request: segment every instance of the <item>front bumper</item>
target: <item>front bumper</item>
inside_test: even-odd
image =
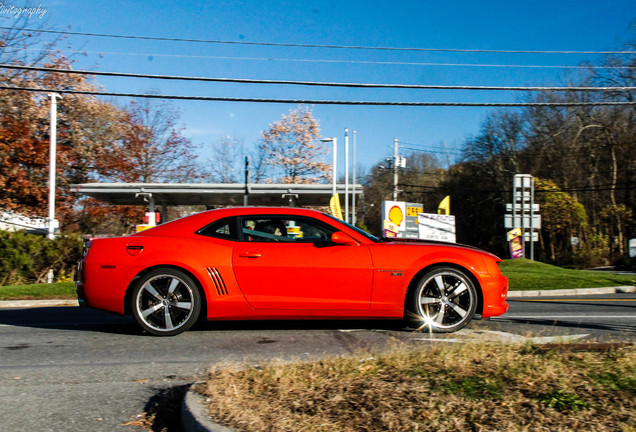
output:
[[[482,314],[482,318],[486,318],[501,315],[507,312],[509,305],[508,303],[504,302],[503,304],[497,305],[490,305],[485,308]]]
[[[482,312],[482,318],[486,318],[501,315],[507,312],[509,305],[506,301],[509,287],[509,283],[508,278],[500,274],[499,274],[495,281],[494,281],[487,286],[483,287],[483,296],[484,304]]]

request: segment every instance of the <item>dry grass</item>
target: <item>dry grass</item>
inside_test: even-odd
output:
[[[419,351],[400,349],[380,354],[362,353],[356,356],[335,358],[309,363],[273,363],[260,367],[241,369],[218,368],[211,371],[206,381],[196,389],[208,399],[211,416],[218,422],[241,431],[498,431],[568,431],[579,430],[636,432],[636,347],[631,346],[605,351],[583,351],[549,350],[534,346],[516,346],[468,344],[428,348]]]

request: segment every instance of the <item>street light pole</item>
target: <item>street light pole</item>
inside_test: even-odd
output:
[[[348,128],[345,128],[345,222],[349,222],[349,143]]]
[[[354,129],[353,134],[353,151],[352,182],[353,185],[352,204],[351,222],[354,227],[357,221],[356,212],[356,153],[356,132]]]
[[[331,138],[324,138],[320,140],[323,142],[333,142],[333,153],[332,176],[332,196],[336,196],[337,168],[337,137]]]
[[[55,203],[56,181],[56,151],[57,121],[57,98],[62,96],[55,93],[50,93],[51,100],[50,113],[50,134],[49,169],[49,198],[48,221],[48,233],[47,237],[50,239],[54,239],[55,221]]]

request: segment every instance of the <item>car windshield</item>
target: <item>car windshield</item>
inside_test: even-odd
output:
[[[366,238],[374,242],[380,242],[382,241],[378,238],[359,228],[355,226],[326,213],[325,214],[325,215],[341,224],[342,224],[362,235]]]

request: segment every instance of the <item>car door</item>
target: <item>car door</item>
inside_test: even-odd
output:
[[[372,263],[368,247],[364,245],[337,245],[330,242],[331,234],[337,229],[312,218],[292,216],[256,216],[242,218],[239,229],[243,239],[233,249],[233,265],[235,276],[242,291],[251,306],[257,309],[320,310],[369,310],[372,285]]]

